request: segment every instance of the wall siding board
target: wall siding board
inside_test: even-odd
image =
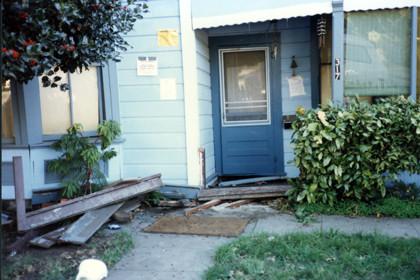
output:
[[[138,52],[139,51],[133,52],[129,52],[125,53],[122,57],[121,61],[118,65],[120,70],[132,70],[137,69],[137,60],[139,56],[148,57],[156,57],[158,62],[158,75],[159,73],[159,68],[168,68],[173,67],[182,68],[182,58],[180,50],[162,51],[156,51],[156,49],[151,51],[145,52],[146,51]]]
[[[122,70],[118,71],[118,78],[120,87],[126,85],[138,85],[151,84],[155,84],[160,85],[160,79],[165,78],[175,78],[177,84],[182,82],[183,77],[182,74],[182,68],[174,67],[168,68],[158,68],[158,76],[137,76],[137,69],[127,70]]]
[[[185,133],[169,133],[165,132],[163,133],[140,133],[132,134],[126,135],[126,140],[123,147],[129,149],[134,149],[138,147],[138,143],[142,143],[142,149],[157,149],[161,148],[163,149],[172,148],[177,149],[181,148],[185,148]]]
[[[141,20],[136,22],[134,29],[127,37],[128,38],[136,36],[143,36],[156,35],[158,30],[180,30],[180,22],[178,16],[171,16],[169,17],[161,17],[145,18]],[[165,49],[170,47],[159,47]]]
[[[150,176],[148,175],[153,174],[162,173],[162,180],[166,182],[171,181],[174,185],[177,181],[182,184],[186,184],[186,165],[182,164],[139,164],[125,164],[125,174],[126,178],[130,178],[145,177]]]
[[[186,164],[185,148],[176,148],[160,149],[162,148],[156,149],[144,149],[134,148],[130,149],[123,147],[126,152],[124,156],[124,164],[163,164],[161,165],[170,164]]]
[[[185,117],[183,75],[179,10],[178,0],[152,0],[147,2],[150,12],[143,14],[144,18],[136,23],[134,30],[124,38],[134,47],[122,54],[122,59],[118,66],[119,92],[120,100],[121,124],[123,136],[126,140],[123,146],[124,156],[124,171],[125,177],[142,177],[161,172],[164,183],[178,184],[185,184],[187,180],[185,125]],[[156,57],[158,62],[158,76],[137,76],[137,59],[142,56],[149,57]],[[176,82],[176,100],[160,100],[160,79],[175,78]],[[158,30],[169,30],[178,30],[179,40],[177,46],[158,47]]]
[[[213,111],[211,100],[211,88],[210,69],[208,35],[205,31],[195,31],[196,39],[196,52],[197,74],[198,92],[199,104],[198,102],[199,110],[200,146],[204,148],[206,153],[206,177],[212,177],[215,173],[214,143],[212,115]]]
[[[160,84],[143,84],[145,85],[122,86],[121,87],[120,101],[123,102],[150,101],[160,101]],[[176,87],[177,99],[182,101],[183,97],[183,84],[177,84]]]
[[[132,117],[163,117],[161,116],[170,117],[177,117],[184,116],[184,105],[182,100],[176,100],[172,101],[165,101],[133,102],[120,102],[121,112],[121,118]]]
[[[124,134],[123,137],[127,138],[129,133],[174,133],[178,132],[181,133],[185,133],[185,120],[184,116],[178,117],[152,117],[148,116],[146,117],[138,117],[136,118],[132,117],[122,118],[121,121],[122,130]],[[141,143],[138,144],[141,146]]]
[[[141,37],[135,36],[137,37],[127,37],[126,39],[128,43],[132,46],[134,46],[134,48],[129,48],[127,49],[127,53],[130,54],[138,52],[139,48],[135,48],[136,46],[141,46],[141,53],[142,52],[152,52],[156,51],[156,47],[158,42],[158,38],[157,33],[152,35],[146,35]],[[181,51],[181,46],[179,43],[178,46],[164,47],[160,47],[159,46],[160,51]],[[164,28],[167,29],[172,29],[170,28]]]

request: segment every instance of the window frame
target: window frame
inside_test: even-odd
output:
[[[90,66],[96,67],[97,72],[98,94],[98,102],[99,120],[99,124],[103,122],[104,112],[105,109],[103,105],[104,101],[103,78],[103,74],[102,65],[95,64]],[[74,125],[73,106],[72,94],[71,79],[71,73],[67,72],[70,88],[69,87],[70,110],[70,115],[71,125]],[[60,134],[41,135],[44,141],[54,141],[59,139],[64,133]],[[97,136],[97,130],[90,130],[82,132],[89,137]],[[89,70],[83,70],[86,71],[91,71]]]
[[[40,98],[40,84],[37,76],[26,84],[21,84],[11,81],[12,99],[15,137],[14,142],[6,139],[2,137],[2,146],[6,148],[14,148],[24,147],[29,145],[34,146],[41,146],[48,145],[53,141],[57,140],[62,134],[44,136],[42,129],[41,107]],[[113,120],[120,121],[118,87],[116,62],[110,61],[101,65],[91,65],[98,66],[98,73],[99,99],[98,110],[100,110],[100,123],[104,120]],[[97,135],[97,131],[89,131],[84,134],[92,137]]]
[[[219,60],[219,71],[220,93],[220,109],[222,114],[221,117],[221,123],[222,127],[235,127],[240,126],[263,125],[271,125],[272,121],[271,118],[271,95],[270,82],[271,84],[269,72],[270,66],[269,47],[244,47],[242,48],[232,48],[220,49],[218,50]],[[256,120],[234,121],[226,121],[226,114],[225,87],[224,59],[224,53],[247,52],[251,52],[253,51],[263,51],[264,53],[265,68],[266,98],[267,105],[266,103],[267,120]]]

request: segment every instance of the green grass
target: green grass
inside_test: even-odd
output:
[[[216,279],[332,279],[364,279],[420,279],[420,274],[417,270],[420,257],[420,239],[412,239],[392,238],[378,234],[368,235],[356,234],[352,235],[339,233],[335,230],[330,232],[296,233],[279,236],[265,233],[257,235],[245,236],[218,249],[214,258],[214,265],[205,272],[203,279],[209,280]]]
[[[311,214],[337,215],[358,216],[375,216],[379,217],[384,216],[388,216],[398,218],[420,218],[420,200],[416,200],[414,201],[406,199],[401,199],[393,197],[383,198],[374,200],[370,202],[366,202],[353,200],[348,200],[335,203],[332,207],[328,204],[316,203],[306,203],[290,205],[280,204],[278,208],[281,210],[291,210],[294,212],[303,207],[305,212],[310,215]]]

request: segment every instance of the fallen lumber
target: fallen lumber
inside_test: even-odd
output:
[[[185,212],[186,217],[187,216],[194,213],[198,212],[200,210],[204,209],[209,208],[216,205],[221,203],[223,201],[221,200],[213,200],[206,203],[193,208]]]
[[[135,197],[128,200],[124,203],[118,211],[122,211],[127,212],[132,211],[136,209],[141,206],[142,200],[143,202],[144,196],[142,195]]]
[[[170,207],[174,208],[181,207],[192,207],[196,206],[196,204],[195,202],[188,199],[181,199],[183,200],[165,201],[160,201],[158,205],[160,207]]]
[[[31,245],[36,246],[44,248],[49,248],[56,244],[58,240],[67,228],[69,226],[64,226],[59,228],[45,234],[37,237],[33,239],[28,243]]]
[[[46,225],[50,224],[82,214],[88,211],[97,209],[102,207],[120,202],[136,196],[162,188],[163,184],[161,180],[161,174],[157,174],[143,179],[139,182],[132,182],[126,183],[123,181],[119,185],[109,188],[87,195],[66,201],[62,203],[50,206],[27,213],[25,213],[24,204],[17,202],[20,207],[17,211],[17,227],[20,232],[42,227]],[[23,184],[15,184],[16,193],[24,193],[19,187],[23,189]],[[17,195],[16,200],[19,200]],[[22,195],[19,199],[22,200]]]
[[[226,187],[220,188],[204,189],[199,192],[197,197],[199,201],[220,200],[248,199],[254,198],[258,198],[277,197],[284,196],[285,192],[291,188],[291,185],[271,185],[267,186],[244,187],[224,188]]]
[[[270,177],[257,177],[248,179],[244,179],[231,181],[225,181],[218,184],[220,188],[221,187],[235,186],[237,185],[253,183],[259,182],[263,182],[277,180],[279,180],[283,177],[277,176],[274,176]]]
[[[256,199],[254,197],[253,199],[241,200],[233,202],[226,206],[226,208],[233,208],[238,207],[245,204],[252,202],[252,201]]]
[[[68,228],[59,239],[59,242],[63,242],[75,244],[83,244],[104,224],[125,202],[121,202],[116,204],[111,205],[98,209],[87,212],[74,223],[68,227]]]
[[[42,237],[43,236],[39,236],[29,242],[30,245],[35,246],[41,247],[47,249],[51,247],[57,243],[57,241],[50,240]]]

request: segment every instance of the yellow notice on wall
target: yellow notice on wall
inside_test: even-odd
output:
[[[179,39],[178,30],[158,30],[158,46],[178,46],[179,42]]]

